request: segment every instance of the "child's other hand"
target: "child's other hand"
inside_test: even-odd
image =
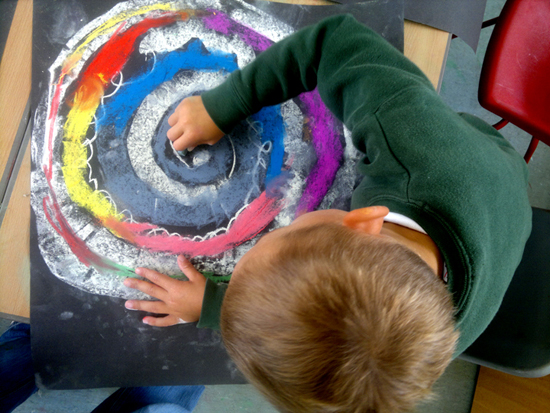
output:
[[[150,301],[128,300],[125,304],[125,308],[160,314],[168,314],[163,317],[144,317],[143,322],[150,325],[162,327],[174,325],[183,322],[194,322],[199,320],[201,312],[203,298],[206,282],[206,278],[192,266],[190,262],[181,254],[178,258],[178,265],[190,281],[180,281],[155,271],[143,268],[136,268],[136,273],[149,281],[144,281],[131,278],[124,279],[124,285],[130,288],[137,289],[161,301]]]
[[[200,96],[193,96],[185,99],[180,103],[172,115],[169,117],[168,122],[171,127],[167,132],[167,136],[173,143],[174,148],[178,151],[194,149],[197,145],[206,144],[213,145],[223,137],[224,134],[215,124],[206,110]]]

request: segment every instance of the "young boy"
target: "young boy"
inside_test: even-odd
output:
[[[484,330],[496,312],[521,256],[531,225],[531,211],[527,197],[527,168],[522,159],[494,128],[471,115],[454,113],[442,102],[428,80],[417,67],[375,33],[348,16],[336,16],[306,28],[271,47],[245,68],[232,74],[222,85],[199,96],[184,100],[171,117],[168,135],[177,150],[191,149],[200,144],[214,144],[242,120],[266,106],[276,104],[316,87],[326,105],[351,131],[354,145],[366,155],[357,167],[365,177],[353,195],[351,212],[332,210],[311,212],[298,217],[291,225],[266,234],[238,263],[228,286],[207,281],[181,256],[178,261],[189,282],[178,281],[144,268],[135,271],[152,282],[127,279],[125,284],[161,299],[157,302],[128,301],[126,307],[163,314],[164,318],[145,317],[144,322],[154,325],[168,325],[199,320],[199,326],[216,326],[221,306],[221,329],[226,347],[242,372],[283,412],[397,412],[410,410],[416,402],[429,395],[431,387],[453,357],[468,347]]]

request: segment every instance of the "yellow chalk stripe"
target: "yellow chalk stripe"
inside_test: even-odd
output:
[[[81,143],[77,143],[68,141],[63,141],[63,163],[67,166],[73,168],[78,168],[87,169],[87,159],[88,155],[87,150]]]
[[[64,126],[63,155],[63,165],[62,170],[67,190],[70,197],[76,204],[88,210],[93,215],[101,220],[111,217],[121,220],[123,216],[117,213],[114,207],[101,192],[92,189],[88,182],[88,177],[87,160],[89,155],[87,147],[82,145],[91,121],[99,103],[99,98],[94,97],[97,102],[92,102],[88,101],[86,111],[79,107],[73,107],[67,116],[67,120]]]
[[[123,215],[117,213],[114,207],[101,192],[92,189],[88,183],[88,169],[87,165],[88,151],[86,147],[82,145],[94,114],[97,109],[103,92],[102,88],[92,82],[82,86],[85,88],[75,93],[74,106],[69,112],[64,128],[63,166],[62,171],[69,196],[76,204],[89,210],[96,218],[104,220],[110,217],[119,220],[123,220]],[[130,12],[125,11],[112,18],[92,31],[71,55],[66,58],[62,71],[62,77],[72,69],[83,54],[87,45],[98,36],[109,33],[115,26],[131,17],[157,10],[174,10],[171,4],[154,4],[156,5],[145,6]],[[100,80],[105,83],[105,79]]]
[[[79,143],[83,142],[89,127],[89,124],[93,121],[93,117],[99,103],[87,102],[85,108],[79,105],[72,108],[67,117],[67,120],[64,126],[64,141],[69,141]]]
[[[57,84],[62,84],[63,81],[65,76],[69,73],[77,66],[80,59],[81,59],[82,55],[81,53],[75,54],[77,53],[74,53],[67,58],[66,58],[62,66],[61,71]]]
[[[95,217],[101,220],[107,219],[109,217],[121,218],[120,216],[116,216],[112,204],[100,192],[93,190],[85,182],[88,175],[88,170],[84,168],[78,168],[70,166],[64,166],[62,169],[66,186],[72,200],[78,199],[77,204],[91,212]]]
[[[125,11],[115,16],[92,31],[87,37],[81,45],[77,48],[73,54],[82,54],[84,48],[94,39],[99,36],[109,32],[113,27],[126,20],[134,16],[147,13],[151,11],[158,10],[175,10],[173,6],[169,4],[154,4],[156,5],[145,6],[138,9],[134,11]]]

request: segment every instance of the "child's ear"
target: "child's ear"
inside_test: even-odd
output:
[[[343,220],[343,225],[355,230],[375,235],[380,233],[384,221],[384,217],[389,213],[389,208],[382,206],[374,206],[353,210],[347,213]]]

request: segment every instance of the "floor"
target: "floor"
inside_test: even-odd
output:
[[[481,108],[477,102],[477,87],[480,69],[492,28],[482,30],[480,42],[476,53],[459,39],[453,39],[450,49],[440,95],[453,109],[474,114],[491,123],[497,122],[498,118]],[[435,386],[436,399],[417,407],[416,411],[424,413],[440,412],[453,413],[466,413],[470,412],[477,376],[477,366],[461,360],[455,360]],[[194,412],[199,413],[208,413],[222,411],[230,413],[251,412],[271,413],[276,411],[250,385],[207,386],[207,388]],[[48,412],[63,413],[85,413],[90,411],[116,389],[91,389],[86,390],[52,391],[40,391],[15,410],[16,413]],[[528,167],[531,175],[529,193],[531,204],[538,207],[550,209],[550,182],[547,178],[550,174],[550,148],[541,144]],[[502,133],[521,154],[526,150],[529,140],[528,135],[511,124],[502,129]],[[488,0],[485,19],[497,16],[506,0]],[[0,333],[9,326],[9,321],[0,319]]]

